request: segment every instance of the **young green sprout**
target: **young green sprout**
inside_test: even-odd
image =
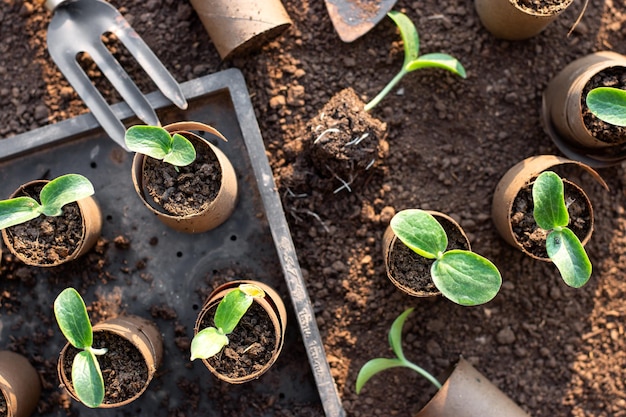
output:
[[[232,333],[253,302],[255,298],[264,298],[265,292],[257,286],[250,284],[241,284],[238,288],[230,292],[222,299],[218,305],[214,318],[215,327],[209,327],[202,330],[195,335],[191,343],[191,356],[190,360],[201,359],[207,359],[219,353],[229,342],[228,335]]]
[[[582,244],[576,235],[567,227],[569,223],[569,215],[564,196],[564,187],[562,179],[555,173],[551,171],[544,171],[536,178],[532,190],[534,208],[533,215],[538,226],[548,232],[546,239],[546,248],[548,256],[558,269],[564,282],[571,287],[580,288],[588,282],[592,272],[592,266]]]
[[[86,178],[77,174],[68,174],[56,178],[45,184],[41,190],[39,198],[40,202],[28,196],[22,196],[0,201],[0,230],[35,219],[41,215],[50,216],[59,216],[63,213],[62,209],[65,205],[76,201],[94,194],[94,188],[90,181]]]
[[[180,134],[176,133],[173,135],[163,128],[158,126],[136,125],[129,128],[125,134],[125,141],[128,148],[132,151],[143,154],[158,160],[161,160],[172,165],[178,170],[178,167],[191,164],[196,159],[196,152],[192,143],[186,138]]]
[[[424,377],[434,385],[438,390],[442,386],[439,381],[424,369],[406,359],[402,349],[402,332],[403,326],[408,316],[413,310],[413,308],[409,308],[396,318],[391,327],[388,335],[389,343],[396,357],[394,358],[378,358],[372,359],[363,365],[358,374],[356,382],[356,393],[359,395],[363,387],[373,376],[385,370],[397,367],[403,367],[411,369]]]
[[[404,51],[404,61],[401,69],[397,74],[384,88],[381,92],[365,105],[365,110],[368,111],[375,107],[395,86],[407,73],[424,68],[441,68],[449,71],[463,78],[466,78],[466,72],[463,66],[457,59],[450,55],[442,53],[432,53],[419,56],[419,36],[416,28],[412,21],[403,13],[396,11],[390,11],[387,15],[391,18],[398,27],[403,41]]]
[[[103,403],[105,391],[102,373],[96,356],[107,353],[107,348],[93,348],[93,332],[84,301],[78,292],[72,288],[67,288],[60,293],[54,302],[54,313],[58,324],[63,334],[72,346],[81,350],[74,358],[71,375],[75,392],[82,403],[91,408],[96,408]]]
[[[603,121],[610,124],[622,127],[626,126],[626,90],[610,87],[599,87],[591,90],[586,97],[586,103],[591,113]]]
[[[448,244],[448,240],[445,230],[437,220],[428,212],[418,209],[409,209],[398,212],[392,219],[390,223],[391,228],[401,242],[422,257],[435,260],[431,267],[430,273],[434,284],[443,296],[460,305],[472,306],[486,303],[495,297],[499,290],[502,282],[500,273],[496,266],[489,260],[473,252],[467,250],[455,249],[446,251]]]

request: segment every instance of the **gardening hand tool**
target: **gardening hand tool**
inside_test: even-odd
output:
[[[47,42],[49,53],[59,68],[109,136],[127,151],[124,139],[125,127],[76,61],[77,53],[84,52],[88,54],[137,116],[148,125],[160,125],[156,112],[136,85],[101,40],[101,36],[106,33],[112,33],[118,38],[154,82],[162,93],[179,108],[187,109],[187,102],[178,83],[121,14],[112,6],[102,0],[46,0],[46,6],[53,14],[47,33]]]
[[[325,0],[327,9],[334,27],[341,40],[348,43],[353,41],[364,35],[376,25],[394,6],[397,0],[378,0],[374,1],[368,0]]]

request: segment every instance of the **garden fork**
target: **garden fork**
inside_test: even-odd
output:
[[[46,7],[53,13],[48,30],[47,39],[49,53],[54,61],[108,135],[128,152],[124,140],[125,126],[116,116],[106,101],[77,62],[76,57],[81,52],[87,52],[95,63],[139,119],[150,125],[160,125],[156,112],[136,85],[101,40],[101,36],[106,33],[112,33],[119,39],[164,95],[178,107],[182,109],[187,109],[187,102],[178,83],[121,14],[112,6],[102,0],[46,0]]]

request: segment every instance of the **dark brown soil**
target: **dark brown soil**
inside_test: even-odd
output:
[[[535,13],[543,15],[553,15],[561,12],[570,5],[572,4],[572,0],[514,0],[513,3],[517,4],[521,9],[529,11]]]
[[[81,243],[84,235],[83,219],[77,203],[70,203],[63,207],[63,214],[59,216],[48,216],[42,215],[30,221],[7,228],[6,233],[8,240],[15,250],[26,258],[39,265],[52,265],[64,261],[76,251]],[[24,187],[23,192],[16,196],[28,196],[38,201],[40,192],[43,184]]]
[[[106,353],[97,357],[103,376],[105,388],[104,404],[114,404],[122,402],[133,397],[143,389],[148,377],[148,371],[146,363],[138,349],[129,341],[113,333],[100,331],[95,331],[93,347],[108,349]],[[80,351],[69,345],[63,364],[63,370],[67,380],[72,381],[71,373],[73,358]]]
[[[207,360],[218,373],[233,379],[244,377],[260,370],[272,359],[273,349],[277,343],[272,323],[266,311],[256,303],[253,303],[248,311],[242,318],[239,324],[232,333],[228,335],[229,343],[218,355],[212,357]],[[217,305],[206,313],[201,324],[200,329],[215,325],[213,319]]]
[[[400,284],[401,288],[409,288],[416,292],[421,292],[433,294],[440,293],[432,281],[430,271],[434,260],[427,259],[417,254],[405,245],[397,238],[389,253],[389,268],[388,272]],[[446,250],[459,249],[468,250],[471,245],[467,240],[467,238],[454,224],[444,217],[439,216],[435,216],[446,232],[448,239],[448,246]]]
[[[175,167],[170,164],[147,156],[143,176],[144,185],[156,205],[164,208],[166,212],[180,216],[192,215],[201,212],[217,195],[221,186],[222,173],[218,158],[205,143],[190,135],[186,137],[193,143],[196,150],[196,158],[191,164],[181,167]]]
[[[0,395],[0,416],[7,416],[8,410],[6,400],[3,394],[1,392]]]
[[[435,68],[409,74],[371,114],[388,124],[389,154],[360,185],[334,194],[313,189],[288,191],[284,186],[279,189],[324,343],[327,357],[348,417],[412,416],[434,389],[408,370],[393,369],[372,379],[358,397],[354,385],[359,368],[372,357],[391,356],[386,334],[394,318],[408,307],[417,308],[406,323],[404,349],[407,357],[438,376],[462,355],[533,417],[605,417],[625,415],[626,341],[624,330],[626,283],[626,166],[619,164],[599,170],[610,186],[609,193],[584,174],[577,180],[594,202],[595,232],[586,248],[595,269],[589,283],[579,290],[567,288],[551,265],[528,258],[501,240],[490,219],[491,199],[497,182],[511,166],[531,155],[560,153],[540,126],[541,96],[548,82],[568,63],[591,52],[608,50],[626,54],[626,14],[622,3],[611,0],[591,0],[580,24],[567,36],[582,9],[583,0],[576,0],[537,37],[516,43],[496,39],[482,27],[470,0],[398,0],[395,9],[403,11],[415,22],[420,34],[421,53],[446,52],[459,58],[469,74],[465,81]],[[285,171],[298,170],[289,155],[304,135],[306,126],[336,93],[350,86],[365,101],[378,93],[403,65],[402,42],[395,26],[386,18],[361,40],[343,44],[334,31],[323,2],[287,0],[283,2],[294,24],[285,34],[250,55],[223,63],[189,3],[171,0],[112,1],[180,82],[234,66],[243,71],[277,183]],[[380,240],[393,212],[418,207],[443,211],[459,221],[469,236],[473,250],[492,260],[502,272],[503,284],[500,293],[489,304],[468,309],[441,299],[427,303],[402,294],[386,279]],[[46,53],[45,34],[50,14],[38,0],[2,2],[0,85],[0,136],[7,137],[68,118],[88,111]],[[144,92],[157,89],[130,57],[119,57]],[[19,301],[2,296],[4,312],[20,310]],[[3,262],[3,279],[19,276],[16,268]],[[119,99],[104,80],[98,82],[112,100]],[[302,415],[299,409],[279,411],[284,415]],[[49,369],[44,361],[38,361],[37,369]],[[97,67],[90,65],[90,73],[98,75]],[[32,341],[19,341],[18,348]]]
[[[530,253],[540,258],[547,259],[546,242],[547,232],[539,227],[534,220],[533,213],[534,206],[532,196],[532,184],[523,188],[516,197],[513,203],[511,217],[512,229],[515,235],[515,239]],[[575,187],[568,182],[564,182],[565,203],[569,203],[568,210],[570,221],[568,227],[578,238],[582,242],[585,238],[593,229],[593,224],[587,198]]]
[[[586,98],[588,93],[593,89],[599,87],[610,87],[626,89],[626,68],[620,67],[612,67],[599,72],[591,78],[584,88],[581,97],[581,102],[584,122],[586,127],[596,139],[609,144],[621,144],[626,142],[626,128],[606,123],[599,119],[590,112],[586,105]]]

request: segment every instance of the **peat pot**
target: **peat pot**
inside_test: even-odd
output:
[[[492,201],[492,218],[499,233],[506,242],[533,258],[548,262],[551,262],[545,249],[545,236],[540,230],[533,217],[532,192],[532,185],[539,174],[556,166],[568,164],[580,167],[587,172],[604,187],[608,189],[607,185],[597,172],[585,164],[562,157],[549,155],[540,155],[528,158],[518,163],[509,169],[497,184]],[[590,240],[593,230],[593,210],[591,202],[584,190],[574,183],[563,178],[566,202],[570,198],[571,203],[568,209],[570,213],[570,227],[584,246]]]
[[[2,238],[5,245],[14,256],[27,265],[42,267],[54,267],[76,259],[86,253],[94,246],[101,234],[102,220],[101,210],[94,197],[90,196],[63,206],[63,214],[55,217],[49,217],[42,215],[25,223],[12,226],[2,230]],[[9,198],[37,195],[48,180],[34,180],[20,186]],[[34,228],[40,229],[35,236],[31,236],[26,232]]]
[[[260,46],[279,35],[290,27],[292,23],[280,0],[190,0],[192,6],[195,10],[222,59],[227,60],[235,56],[244,54]]]
[[[171,134],[179,133],[191,141],[196,150],[197,156],[195,161],[190,165],[178,168],[178,171],[171,165],[139,153],[135,154],[132,166],[132,178],[135,189],[145,206],[157,216],[159,220],[172,229],[188,233],[201,233],[215,228],[227,220],[234,210],[237,202],[238,185],[235,171],[228,157],[218,148],[202,137],[189,131],[196,131],[208,133],[226,141],[225,137],[213,127],[197,122],[177,122],[163,127]],[[187,187],[198,186],[210,189],[204,195],[205,201],[189,202],[182,206],[177,206],[175,198],[163,197],[175,193],[171,184],[166,183],[174,177],[177,183],[183,183]],[[165,170],[162,175],[158,174],[159,180],[150,181],[157,177],[150,172],[159,169]],[[207,179],[200,183],[199,174],[205,175]]]
[[[272,345],[261,351],[257,349],[244,349],[240,363],[222,353],[202,361],[209,371],[219,379],[232,384],[241,384],[258,378],[272,366],[281,352],[283,345],[287,319],[287,314],[285,306],[278,293],[266,284],[256,281],[239,280],[226,283],[215,289],[207,299],[197,317],[194,330],[194,335],[206,327],[213,326],[213,317],[220,301],[230,292],[238,288],[240,284],[251,284],[259,287],[266,293],[264,298],[254,298],[252,305],[239,324],[229,336],[230,342],[224,349],[231,348],[237,352],[236,345],[239,331],[244,327],[258,327],[249,325],[251,318],[258,316],[253,320],[260,321],[265,320],[270,322],[274,330]],[[241,365],[244,361],[247,365],[240,370],[226,371],[232,367]]]
[[[530,417],[496,386],[480,373],[467,361],[461,358],[455,366],[443,385],[428,403],[417,413],[416,417]]]
[[[383,234],[383,255],[388,278],[395,286],[407,294],[416,297],[434,297],[441,294],[434,284],[431,278],[430,269],[434,260],[425,258],[417,254],[399,240],[389,225]],[[465,233],[459,224],[448,215],[435,211],[428,211],[443,227],[448,237],[448,249],[456,249],[471,250],[470,243]]]
[[[0,351],[0,392],[6,404],[6,417],[29,417],[35,409],[39,400],[41,389],[41,382],[38,373],[24,356],[10,351]]]
[[[137,316],[120,316],[99,323],[93,326],[94,340],[93,347],[109,349],[104,355],[98,356],[98,361],[104,377],[105,389],[104,403],[97,408],[113,408],[127,405],[138,398],[144,393],[154,376],[163,358],[163,345],[161,333],[154,323]],[[71,381],[71,369],[74,356],[80,351],[68,343],[61,350],[58,361],[58,373],[61,384],[75,400],[79,401]],[[109,380],[116,376],[129,374],[138,375],[132,379],[116,380]],[[114,392],[111,386],[118,386],[127,390],[126,392]]]
[[[525,6],[523,1],[519,0],[475,0],[475,8],[483,26],[496,37],[507,40],[522,40],[530,38],[538,34],[545,29],[547,25],[558,17],[572,2],[572,0],[564,0],[555,5],[545,6],[541,10],[532,8]]]
[[[573,61],[562,69],[548,84],[543,94],[542,107],[542,122],[544,129],[557,146],[567,157],[583,162],[592,167],[603,167],[617,164],[626,158],[626,129],[611,125],[602,121],[590,113],[586,105],[586,95],[593,87],[608,86],[626,88],[626,56],[611,51],[603,51],[590,54]]]

